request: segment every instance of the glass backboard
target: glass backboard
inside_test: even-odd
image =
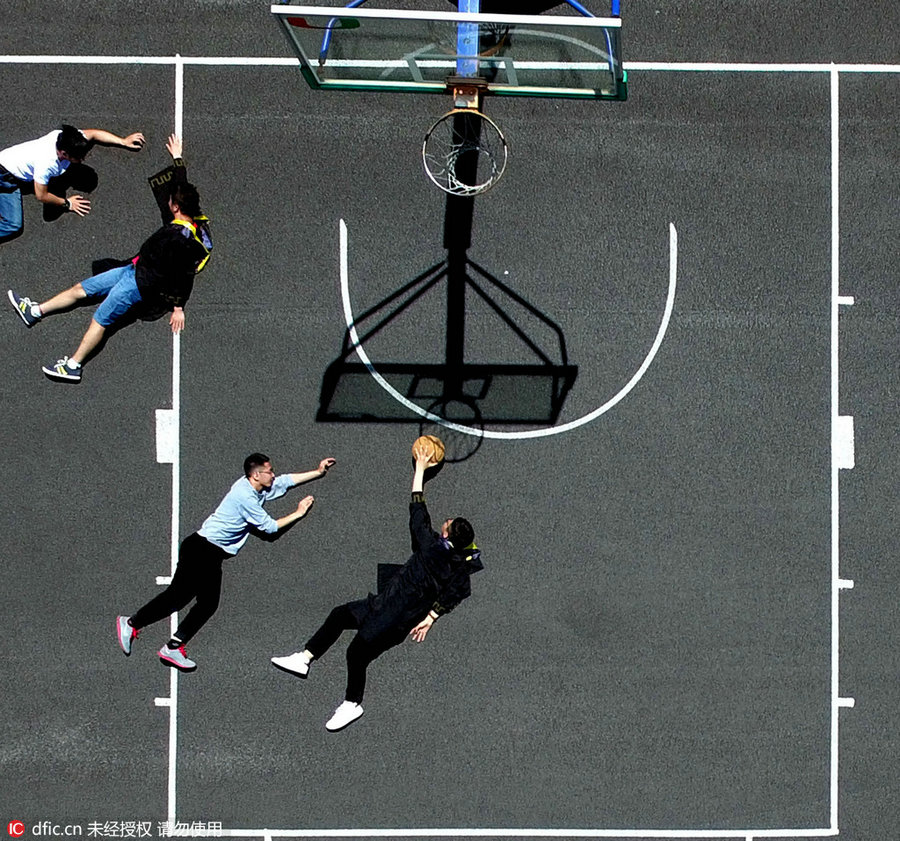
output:
[[[299,57],[304,78],[315,89],[372,90],[445,93],[451,77],[481,77],[490,94],[624,100],[626,96],[626,74],[622,65],[620,45],[621,19],[563,15],[517,15],[289,5],[272,5],[271,10]]]

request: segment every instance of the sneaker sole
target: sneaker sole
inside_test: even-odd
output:
[[[162,655],[158,655],[160,662],[169,667],[177,669],[183,672],[192,672],[197,669],[197,665],[189,666],[185,666]]]
[[[16,301],[12,290],[8,290],[8,299],[27,328],[31,328],[36,322],[30,322],[26,319],[25,315],[19,307]]]
[[[75,384],[80,383],[82,378],[81,375],[72,375],[61,373],[54,369],[50,369],[46,367],[42,367],[42,371],[46,377],[53,380]]]
[[[275,661],[270,659],[271,664],[277,669],[283,672],[302,679],[306,679],[308,676],[308,669],[306,673],[302,673],[298,672],[274,662]]]

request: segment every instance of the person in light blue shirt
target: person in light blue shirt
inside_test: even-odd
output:
[[[142,628],[161,620],[182,609],[192,600],[196,600],[168,642],[158,651],[162,663],[184,671],[194,671],[198,665],[185,654],[185,645],[215,613],[220,599],[223,561],[237,554],[246,541],[251,531],[271,535],[284,530],[306,515],[315,500],[311,495],[301,499],[294,511],[275,520],[263,507],[268,501],[281,497],[293,487],[323,477],[336,462],[330,457],[323,459],[315,470],[276,476],[268,456],[261,453],[253,453],[244,460],[244,475],[236,481],[216,509],[204,522],[200,529],[186,538],[180,546],[178,563],[172,581],[166,589],[132,615],[116,617],[119,643],[126,656],[130,655],[133,642]]]
[[[230,555],[235,555],[245,543],[252,529],[271,535],[279,530],[278,522],[264,510],[263,505],[284,495],[298,483],[295,474],[286,474],[275,477],[270,465],[268,470],[258,474],[257,484],[263,485],[259,490],[247,475],[237,479],[217,508],[204,522],[198,533],[211,543],[220,547]],[[267,487],[262,483],[270,479],[271,483]]]

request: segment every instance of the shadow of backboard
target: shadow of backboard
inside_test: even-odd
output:
[[[427,411],[437,402],[453,399],[477,408],[480,424],[554,424],[577,375],[577,366],[545,364],[467,364],[452,367],[442,364],[411,364],[394,362],[373,365],[380,375],[403,397]],[[365,364],[338,358],[329,366],[324,375],[317,421],[421,423],[423,417],[402,403],[376,380]]]

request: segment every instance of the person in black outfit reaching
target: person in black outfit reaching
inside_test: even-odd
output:
[[[347,684],[345,698],[325,726],[330,731],[341,730],[363,715],[362,701],[366,682],[366,670],[370,663],[390,648],[400,644],[409,635],[415,642],[423,642],[436,619],[452,610],[471,593],[470,576],[483,568],[480,551],[475,545],[473,528],[466,519],[458,517],[444,521],[439,534],[433,530],[423,494],[424,476],[431,454],[425,447],[415,450],[415,468],[409,512],[413,554],[404,565],[379,565],[379,593],[334,608],[318,631],[306,643],[304,650],[287,656],[270,658],[273,666],[305,679],[313,660],[320,658],[337,640],[345,629],[358,631],[347,649]]]

